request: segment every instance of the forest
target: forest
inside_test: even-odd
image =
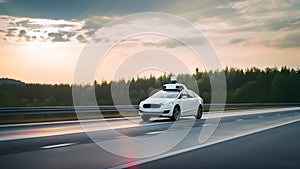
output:
[[[226,103],[267,103],[272,102],[285,103],[300,102],[300,70],[285,67],[279,68],[267,68],[263,70],[254,67],[246,69],[231,68],[227,67],[222,70],[200,72],[197,68],[193,75],[185,74],[181,74],[177,75],[178,82],[186,84],[188,88],[195,89],[195,86],[188,85],[194,83],[199,90],[199,95],[203,98],[205,103],[211,103],[211,79],[217,79],[220,73],[224,74],[226,79]],[[90,90],[95,93],[98,105],[114,105],[112,97],[115,93],[111,92],[113,88],[123,89],[126,90],[126,86],[129,86],[129,97],[132,104],[139,104],[140,101],[148,97],[154,92],[162,88],[162,85],[170,81],[171,74],[166,74],[158,77],[153,76],[147,77],[141,77],[129,80],[122,80],[109,82],[105,81],[99,82],[95,81],[94,84],[84,85],[58,84],[40,84],[24,83],[20,81],[11,79],[0,79],[0,107],[53,106],[62,106],[73,105],[72,92],[72,87],[77,87]],[[119,90],[117,94],[124,94],[124,91]],[[122,105],[122,102],[117,103]]]

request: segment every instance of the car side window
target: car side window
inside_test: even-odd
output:
[[[181,96],[180,94],[180,99],[184,96],[185,96],[189,97],[187,92],[186,91],[182,91]]]
[[[192,99],[193,98],[197,98],[198,97],[197,94],[196,94],[192,91],[188,91],[188,92]]]
[[[187,91],[188,95],[188,98],[194,98],[194,96],[192,92],[191,91]]]

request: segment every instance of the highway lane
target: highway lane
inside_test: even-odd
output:
[[[98,146],[81,129],[81,133],[78,129],[78,123],[72,122],[66,123],[50,123],[31,126],[30,125],[8,126],[3,126],[0,130],[2,141],[0,141],[0,162],[7,168],[104,168],[116,166],[123,164],[138,161],[141,159],[127,158],[122,157],[109,153]],[[199,144],[198,139],[199,131],[204,128],[209,124],[204,125],[205,120],[198,120],[188,135],[182,142],[166,153],[174,152],[191,147],[211,143],[245,133],[250,132],[254,132],[259,129],[274,125],[296,120],[300,118],[300,108],[294,108],[290,109],[273,109],[237,111],[226,112],[223,117],[216,131],[208,141],[204,144]],[[119,132],[123,134],[123,137],[116,137],[104,128],[95,129],[91,131],[98,134],[97,142],[105,142],[118,139],[126,141],[127,137],[150,137],[158,135],[162,132],[169,129],[173,122],[165,119],[160,119],[147,123],[143,123],[137,118],[133,118],[128,121],[120,119],[116,120],[111,120],[111,124],[116,127]],[[190,117],[186,117],[179,121],[180,124],[170,132],[177,133],[187,129],[190,121],[194,119]],[[37,129],[41,133],[49,131],[51,134],[47,136],[30,138],[29,139],[25,133],[24,138],[15,136],[20,135],[24,132],[29,134]],[[66,128],[66,126],[71,128],[67,134],[51,133],[51,131],[62,130]],[[99,121],[84,121],[93,126],[98,127]],[[16,139],[5,140],[9,135],[10,131]],[[216,115],[208,118],[216,118],[218,113],[211,113]]]
[[[243,137],[242,137],[210,146],[205,147],[184,153],[156,160],[136,166],[131,166],[131,168],[147,169],[158,168],[169,168],[178,169],[187,168],[196,169],[203,168],[207,169],[224,168],[236,169],[245,168],[256,168],[271,169],[275,168],[296,169],[300,169],[300,121],[297,122],[256,133]]]
[[[80,124],[81,122],[84,126],[88,126],[89,131],[95,131],[106,130],[111,128],[118,129],[133,127],[147,126],[154,125],[160,125],[158,124],[166,125],[166,123],[173,123],[167,120],[157,120],[151,121],[155,123],[142,123],[139,117],[127,117],[126,119],[122,118],[110,119],[81,120],[80,119],[80,123],[77,121],[50,122],[17,124],[7,125],[0,125],[0,141],[20,139],[50,136],[57,135],[61,135],[77,133],[81,133],[87,131],[81,128]],[[296,110],[299,108],[298,107],[288,108],[264,109],[239,110],[225,111],[224,113],[216,112],[205,112],[202,119],[208,119],[219,118],[223,117],[223,121],[227,117],[247,116],[250,115],[265,114],[266,116],[271,115],[268,113],[274,113],[283,111]],[[195,120],[191,117],[189,118],[182,118],[183,121],[185,119],[190,120]]]

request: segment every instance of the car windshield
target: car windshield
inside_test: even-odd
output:
[[[178,96],[179,92],[177,91],[164,91],[162,90],[152,95],[151,98],[176,98]]]

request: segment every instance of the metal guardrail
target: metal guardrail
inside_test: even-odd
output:
[[[55,106],[47,107],[22,107],[4,108],[0,108],[0,117],[3,116],[27,115],[35,115],[40,114],[38,115],[57,114],[75,114],[76,112],[95,113],[99,112],[100,111],[104,113],[107,112],[129,111],[135,111],[138,109],[138,105],[118,105],[116,106],[75,106],[77,107],[71,106]]]
[[[0,117],[3,116],[29,115],[38,115],[59,114],[75,114],[75,110],[79,112],[90,113],[95,113],[99,112],[99,110],[103,113],[109,112],[128,111],[137,111],[138,109],[138,105],[117,105],[113,106],[76,106],[78,107],[70,106],[60,106],[38,107],[14,107],[0,108]],[[204,108],[220,108],[225,106],[227,108],[248,107],[281,106],[300,106],[300,103],[228,103],[226,104],[206,104],[205,103]]]

